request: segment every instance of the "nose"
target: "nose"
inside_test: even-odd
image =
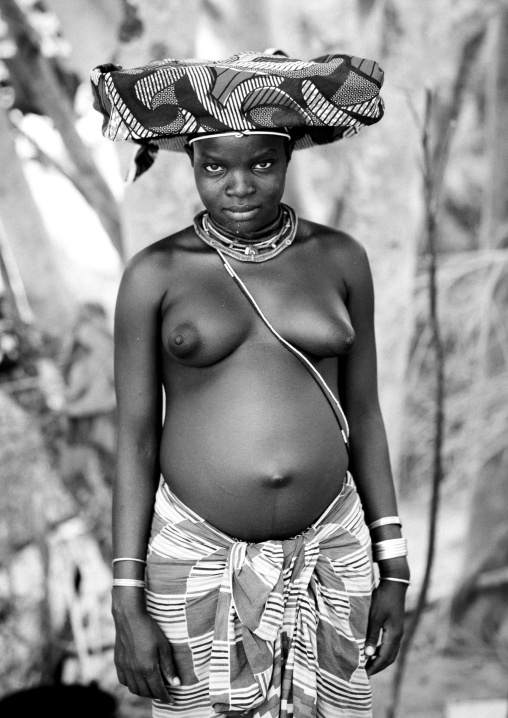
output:
[[[237,171],[230,172],[228,176],[228,181],[225,192],[227,196],[236,197],[240,198],[249,196],[255,193],[256,189],[252,177],[250,173],[242,170],[235,170]]]

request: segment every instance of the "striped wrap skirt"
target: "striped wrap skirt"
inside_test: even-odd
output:
[[[168,688],[175,700],[174,705],[153,701],[153,718],[210,718],[227,714],[247,715],[251,718],[367,718],[372,715],[370,686],[365,669],[364,647],[373,583],[370,538],[354,483],[349,473],[340,493],[312,526],[293,538],[250,543],[230,537],[207,522],[179,500],[162,480],[157,494],[147,562],[147,608],[170,641],[181,686]]]

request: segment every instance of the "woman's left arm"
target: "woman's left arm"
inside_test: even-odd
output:
[[[354,348],[339,360],[339,388],[340,398],[350,426],[350,469],[358,489],[368,525],[379,518],[397,515],[397,505],[390,464],[386,434],[378,400],[376,348],[374,330],[374,296],[371,273],[365,249],[354,240],[346,238],[347,292],[346,304],[356,336]],[[407,583],[381,580],[373,595],[365,650],[368,656],[367,673],[371,675],[384,669],[394,661],[398,652],[404,629],[404,605]],[[380,576],[409,580],[409,568],[405,557],[379,561]],[[394,524],[379,527],[371,531],[372,542],[401,537],[400,527]]]

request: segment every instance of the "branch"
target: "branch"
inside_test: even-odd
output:
[[[62,89],[53,67],[41,53],[38,37],[27,21],[25,15],[15,0],[1,0],[0,11],[16,44],[17,52],[11,63],[16,72],[18,78],[30,91],[41,111],[52,120],[61,137],[70,158],[80,176],[81,190],[85,195],[90,206],[94,209],[120,256],[124,255],[120,217],[115,198],[107,183],[100,173],[88,149],[84,144],[75,127],[75,119],[72,105]]]
[[[23,130],[20,123],[14,121],[11,116],[10,120],[17,133],[29,142],[35,153],[37,159],[44,165],[54,168],[68,180],[83,197],[90,206],[95,209],[88,190],[88,185],[79,172],[72,166],[66,167],[58,160],[41,148],[37,141]]]
[[[15,258],[8,240],[7,232],[0,217],[0,273],[5,289],[6,295],[11,306],[12,319],[18,326],[23,324],[28,325],[33,323],[34,318],[18,268]]]
[[[387,710],[386,718],[396,718],[407,659],[425,607],[435,555],[435,549],[440,500],[440,487],[443,477],[444,400],[444,351],[438,314],[437,255],[437,232],[436,215],[440,190],[451,138],[445,143],[446,157],[441,157],[436,167],[435,155],[432,151],[429,134],[435,97],[431,91],[427,88],[424,117],[421,135],[421,143],[424,168],[425,224],[426,244],[429,256],[428,275],[428,308],[431,339],[435,357],[435,368],[436,390],[434,401],[434,426],[432,468],[432,480],[427,555],[424,575],[415,608],[407,628],[396,665],[392,689],[391,703]]]

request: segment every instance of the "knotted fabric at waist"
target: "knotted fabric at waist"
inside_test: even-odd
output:
[[[185,709],[186,696],[196,695],[198,684],[207,685],[210,715],[253,710],[255,716],[304,718],[317,715],[336,718],[356,704],[355,711],[343,715],[370,716],[370,691],[364,668],[363,651],[372,586],[372,571],[369,536],[353,480],[349,473],[341,491],[320,517],[303,533],[291,539],[247,543],[226,535],[185,506],[163,481],[157,494],[147,568],[147,599],[149,611],[164,631],[171,644],[182,683],[181,689],[174,690],[176,709]]]

